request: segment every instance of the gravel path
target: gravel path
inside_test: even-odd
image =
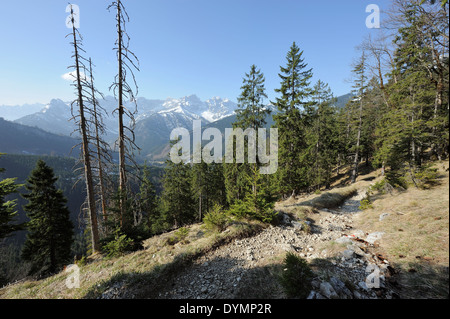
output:
[[[310,295],[310,299],[331,298],[392,298],[396,296],[387,286],[386,277],[391,276],[389,263],[370,252],[373,248],[373,239],[379,239],[383,234],[367,234],[360,230],[353,229],[353,216],[359,212],[358,206],[363,194],[358,194],[345,202],[340,208],[333,210],[320,210],[313,223],[309,234],[302,230],[298,220],[293,220],[285,213],[282,225],[269,227],[252,237],[234,241],[215,250],[198,259],[169,283],[166,290],[160,293],[159,298],[191,299],[252,298],[286,298],[267,266],[274,262],[276,258],[288,251],[295,252],[310,261],[319,258],[329,261],[332,271],[325,276],[319,276],[312,281],[314,289]],[[330,258],[328,250],[319,248],[327,241],[333,241],[348,246],[337,258]],[[257,296],[258,287],[264,287],[264,296]],[[243,294],[249,291],[249,285],[255,286],[251,296]],[[377,289],[367,287],[373,283]],[[368,275],[373,279],[367,283]],[[267,297],[267,290],[271,295]]]

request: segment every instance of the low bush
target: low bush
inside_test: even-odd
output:
[[[167,239],[167,243],[170,245],[174,245],[179,242],[184,241],[189,233],[189,230],[185,227],[181,227],[170,237]]]
[[[415,178],[418,188],[424,189],[428,189],[437,183],[436,182],[436,181],[438,177],[438,170],[437,168],[433,168],[429,166],[424,166],[418,170],[415,174]]]
[[[208,213],[204,215],[203,221],[206,229],[211,230],[216,230],[220,232],[221,232],[226,229],[228,223],[230,219],[227,212],[225,211],[221,205],[216,204]]]
[[[360,205],[359,208],[360,210],[364,210],[368,209],[373,208],[372,202],[371,201],[369,197],[367,197],[365,198],[360,201]]]
[[[288,252],[285,257],[283,267],[283,271],[280,280],[280,282],[286,294],[290,297],[296,297],[305,299],[308,295],[312,289],[311,282],[313,278],[313,273],[306,260],[300,257],[293,253]]]
[[[118,229],[115,233],[115,235],[114,239],[110,241],[103,245],[102,249],[104,253],[106,253],[107,258],[108,257],[115,257],[124,255],[127,251],[132,251],[134,246],[134,241],[125,234],[121,233]]]

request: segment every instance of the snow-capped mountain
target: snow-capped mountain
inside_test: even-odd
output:
[[[154,105],[148,109],[140,112],[140,114],[136,119],[137,121],[154,113],[164,114],[173,113],[180,113],[194,118],[206,120],[207,122],[211,123],[234,114],[235,109],[237,108],[237,104],[227,99],[223,99],[219,97],[214,97],[205,101],[201,101],[195,94],[177,99],[171,98],[166,99],[161,105]],[[138,105],[140,102],[138,99]],[[139,105],[140,109],[141,105]]]
[[[132,112],[136,111],[135,115],[136,137],[139,146],[143,149],[150,150],[154,148],[148,144],[163,143],[168,143],[171,130],[177,127],[192,129],[192,120],[202,120],[202,123],[207,124],[217,121],[234,114],[237,104],[227,99],[222,99],[218,97],[214,97],[205,101],[200,100],[195,94],[180,98],[168,98],[164,100],[152,100],[141,97],[136,100],[137,106],[131,102],[126,102],[125,107]],[[68,136],[77,137],[78,133],[73,133],[77,127],[72,119],[71,102],[65,102],[59,99],[53,99],[38,112],[26,115],[15,120],[16,123],[33,127],[37,127],[51,133]],[[112,144],[118,137],[118,125],[116,108],[118,103],[113,96],[107,96],[98,102],[105,111],[103,117],[106,133],[105,140]],[[73,114],[77,114],[76,109]]]
[[[9,121],[13,121],[22,117],[33,113],[38,112],[44,107],[44,104],[38,103],[33,104],[13,105],[0,105],[0,117],[4,118],[4,119]]]

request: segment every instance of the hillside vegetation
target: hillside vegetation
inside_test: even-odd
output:
[[[283,229],[283,225],[272,226],[255,221],[242,221],[230,222],[223,231],[208,230],[202,222],[156,236],[144,241],[142,250],[110,258],[99,253],[77,263],[80,268],[80,287],[69,289],[66,284],[71,271],[64,271],[42,280],[26,280],[0,289],[0,298],[160,298],[163,291],[167,288],[166,284],[199,260],[205,260],[221,247],[256,236],[268,228]],[[364,229],[367,233],[376,231],[385,233],[376,250],[387,259],[396,271],[396,283],[394,289],[400,298],[415,298],[419,297],[443,298],[448,297],[448,289],[449,183],[448,162],[435,163],[439,173],[435,186],[428,189],[417,189],[412,187],[402,191],[395,190],[391,193],[373,195],[371,199],[372,207],[355,214],[354,229]],[[309,221],[313,228],[318,226],[323,218],[330,215],[328,209],[340,205],[358,190],[364,192],[371,186],[383,179],[378,170],[366,175],[361,175],[357,182],[351,186],[336,187],[330,191],[278,202],[276,208],[279,212],[283,211]],[[278,279],[282,272],[283,260],[289,249],[285,248],[275,252],[270,258],[262,259],[254,264],[256,268],[239,289],[242,297],[251,297],[254,292],[255,282],[271,283],[270,289],[263,289],[258,292],[260,298],[286,298]],[[318,278],[325,272],[332,272],[331,264],[324,264],[322,255],[306,256],[300,252],[296,252],[296,256],[305,256]],[[314,247],[317,251],[327,249],[328,254],[326,260],[339,260],[345,246],[339,245],[332,239]],[[304,229],[301,236],[307,238],[308,232]],[[389,214],[380,220],[380,214]],[[274,286],[279,293],[274,296]],[[331,197],[337,201],[330,201]]]

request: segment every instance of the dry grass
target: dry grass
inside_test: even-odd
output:
[[[232,225],[225,231],[221,233],[215,232],[206,232],[200,223],[187,227],[189,232],[184,240],[172,245],[168,244],[168,239],[174,236],[175,231],[150,238],[144,242],[144,249],[121,257],[113,258],[105,258],[100,255],[90,257],[88,263],[80,268],[80,287],[71,289],[66,286],[66,280],[70,274],[63,271],[55,275],[42,280],[32,281],[27,281],[8,286],[0,289],[0,299],[66,299],[97,298],[109,287],[119,281],[127,287],[127,295],[140,298],[155,297],[148,294],[157,294],[159,287],[163,285],[169,277],[194,259],[214,248],[233,239],[252,235],[262,229],[262,224],[255,222],[240,222]]]
[[[449,185],[448,162],[442,162],[435,165],[439,170],[440,175],[437,186],[427,190],[423,190],[412,187],[406,191],[398,193],[372,196],[372,202],[373,208],[365,210],[358,217],[355,224],[357,228],[363,229],[367,232],[378,231],[386,232],[381,242],[381,246],[388,260],[396,266],[401,272],[402,285],[407,288],[403,292],[405,297],[448,297],[449,234]],[[380,222],[379,216],[384,213],[390,214]]]
[[[440,175],[439,184],[428,190],[422,190],[411,188],[404,192],[372,196],[373,208],[363,211],[355,221],[355,226],[368,232],[377,231],[385,232],[381,245],[383,253],[396,269],[401,270],[402,297],[442,298],[448,296],[449,234],[449,185],[448,162],[438,164]],[[88,264],[80,267],[80,288],[74,289],[67,288],[65,282],[68,274],[63,272],[42,280],[22,282],[0,289],[0,298],[22,299],[33,298],[57,299],[97,298],[109,287],[116,282],[126,283],[127,292],[139,298],[154,297],[160,287],[164,285],[170,277],[191,261],[214,248],[233,239],[252,235],[262,229],[262,223],[236,223],[230,226],[222,233],[206,231],[200,224],[189,226],[187,236],[181,241],[173,245],[168,244],[169,239],[174,236],[174,231],[154,237],[144,242],[144,249],[118,258],[105,259],[100,255],[91,257]],[[380,179],[378,171],[358,177],[356,184],[340,187],[323,193],[293,198],[276,204],[276,209],[296,216],[301,219],[318,218],[317,209],[337,207],[357,190],[365,190],[373,183]],[[274,295],[278,295],[278,288],[259,278],[279,273],[280,265],[279,259],[257,270],[248,279],[255,288],[251,295],[258,296],[258,290],[265,285],[274,291]],[[330,251],[344,249],[340,245],[321,247]],[[389,213],[387,217],[380,222],[379,217],[383,213]]]

